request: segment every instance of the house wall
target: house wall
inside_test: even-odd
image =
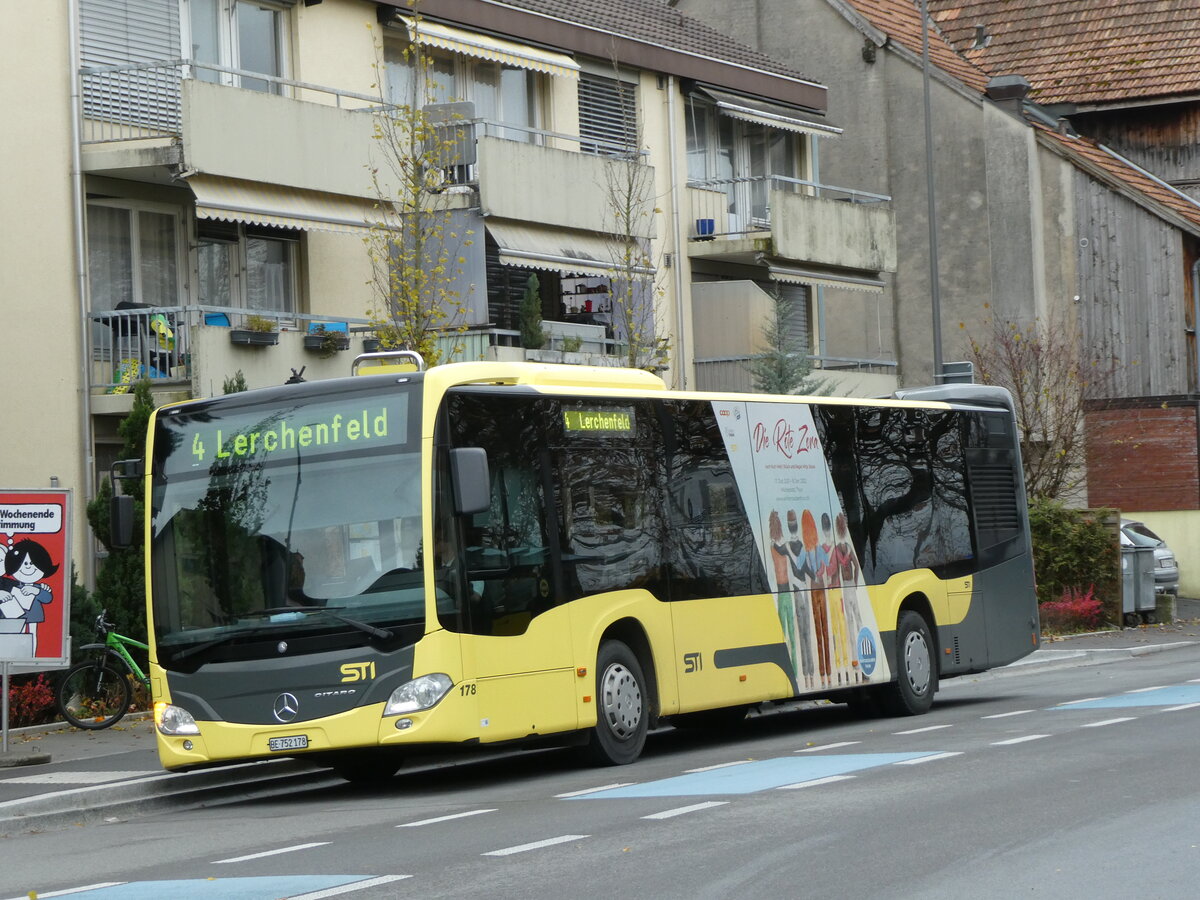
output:
[[[66,3],[23,3],[16,0],[0,2],[0,80],[9,87],[3,105],[5,126],[0,132],[0,155],[5,171],[0,181],[0,212],[5,240],[0,241],[0,301],[6,350],[1,379],[7,439],[0,485],[6,488],[49,488],[55,476],[61,488],[73,491],[72,548],[82,578],[86,574],[88,535],[83,505],[86,500],[81,432],[83,395],[79,388],[83,368],[78,270],[76,264],[72,177],[70,42]]]
[[[1075,128],[1125,156],[1135,163],[1195,198],[1200,200],[1200,104],[1193,102],[1072,114],[1070,120]]]

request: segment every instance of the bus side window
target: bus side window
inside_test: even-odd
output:
[[[491,500],[489,509],[462,519],[462,559],[465,569],[464,602],[468,608],[467,631],[478,634],[518,634],[525,631],[534,617],[555,605],[546,528],[542,452],[547,401],[538,398],[475,394],[465,391],[450,394],[449,409],[453,446],[481,446],[488,454]]]

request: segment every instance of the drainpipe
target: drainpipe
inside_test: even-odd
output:
[[[818,284],[815,288],[816,300],[817,342],[815,349],[819,358],[823,359],[826,354],[825,307],[824,287]],[[817,185],[821,185],[820,170],[820,138],[812,135],[809,139],[812,164],[810,178]],[[820,188],[817,188],[817,194],[820,195]]]
[[[674,288],[677,324],[676,370],[675,385],[681,389],[686,389],[688,381],[684,334],[685,329],[684,310],[684,293],[682,281],[682,260],[686,254],[686,243],[682,234],[680,211],[681,200],[679,182],[677,175],[676,95],[676,77],[671,74],[668,78],[668,135],[669,175],[671,186],[672,223],[675,249],[674,278]]]
[[[1197,383],[1188,387],[1200,394],[1200,257],[1193,264],[1191,270],[1193,301],[1193,351],[1196,358],[1197,368]]]
[[[84,189],[81,159],[80,32],[79,0],[68,0],[69,42],[71,82],[71,154],[74,225],[74,253],[78,284],[77,291],[81,329],[80,354],[80,421],[83,446],[83,504],[77,505],[74,511],[77,517],[95,496],[94,468],[95,464],[90,395],[91,360],[90,353],[87,266],[84,226]],[[82,567],[83,584],[90,590],[94,588],[94,542],[88,530]]]

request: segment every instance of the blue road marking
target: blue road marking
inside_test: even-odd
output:
[[[1166,706],[1174,706],[1200,702],[1200,684],[1185,684],[1173,686],[1167,686],[1153,690],[1124,694],[1082,702],[1059,705],[1049,709],[1067,711],[1083,709],[1126,708]]]
[[[71,894],[71,896],[91,900],[160,900],[164,897],[183,897],[201,900],[275,900],[350,885],[355,882],[372,880],[373,876],[361,875],[336,875],[312,876],[285,876],[244,877],[134,882],[104,887]]]
[[[582,800],[645,797],[694,796],[724,794],[746,794],[928,756],[935,755],[940,751],[791,757],[755,761],[702,772],[696,772],[651,782],[595,792],[567,799]]]

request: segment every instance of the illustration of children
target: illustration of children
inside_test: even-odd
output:
[[[829,513],[822,513],[821,518],[822,543],[820,549],[826,561],[823,577],[827,590],[829,621],[832,633],[832,648],[838,684],[842,684],[843,678],[849,684],[850,648],[847,632],[847,624],[841,587],[840,569],[834,544],[833,524]]]
[[[21,609],[26,631],[34,637],[35,647],[38,625],[45,620],[44,607],[53,601],[52,590],[40,581],[58,572],[58,565],[53,563],[48,553],[39,543],[27,538],[16,542],[6,551],[4,559],[4,570],[7,577],[3,584],[8,590],[8,595]]]
[[[772,510],[768,519],[768,532],[771,545],[771,555],[775,577],[777,610],[798,685],[800,676],[800,663],[798,658],[793,605],[789,572],[791,560],[784,539],[782,525],[778,512]]]
[[[802,551],[797,573],[810,587],[811,618],[817,650],[817,657],[820,686],[825,687],[830,685],[831,664],[827,604],[824,579],[824,571],[828,561],[819,544],[819,537],[815,518],[810,510],[805,509],[801,515],[800,532]],[[789,525],[791,525],[791,514],[789,514]]]
[[[834,552],[834,562],[839,572],[839,580],[842,591],[843,606],[853,645],[855,658],[857,658],[857,640],[863,626],[858,594],[859,568],[855,552],[849,541],[847,521],[844,513],[839,513],[835,519],[836,541]],[[856,677],[860,680],[867,680],[861,669],[856,669]]]
[[[796,510],[787,510],[787,551],[792,560],[792,584],[794,608],[796,608],[797,642],[800,652],[800,664],[804,672],[804,687],[809,690],[815,689],[815,668],[812,664],[812,626],[815,616],[810,607],[811,601],[808,588],[814,571],[816,543],[816,526],[812,527],[812,547],[808,547],[808,534],[802,537]],[[821,637],[817,634],[817,648],[820,653]],[[812,513],[805,509],[804,515],[812,518]]]

